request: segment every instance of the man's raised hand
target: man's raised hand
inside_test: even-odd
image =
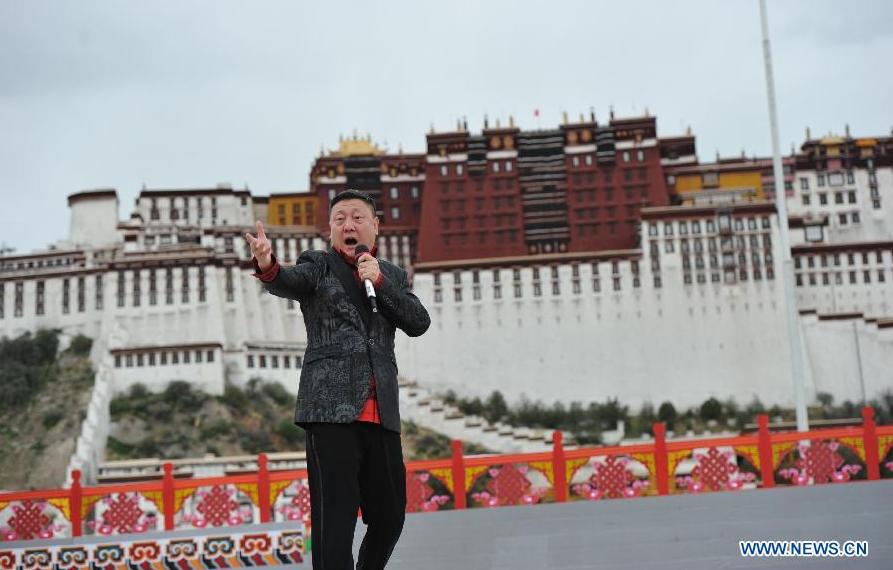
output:
[[[252,256],[256,259],[259,267],[264,272],[272,266],[272,247],[265,234],[262,222],[257,220],[256,225],[256,238],[246,231],[245,238],[249,244]]]

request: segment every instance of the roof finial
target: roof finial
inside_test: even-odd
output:
[[[850,127],[848,123],[845,126],[845,132],[846,138],[851,138]]]
[[[500,128],[500,120],[497,116],[496,121],[496,127],[497,129]]]
[[[811,130],[809,126],[807,126],[806,129],[806,139],[807,141],[811,140]]]
[[[614,114],[614,108],[612,103],[610,106],[610,119],[613,120],[615,115]]]
[[[514,120],[512,115],[510,113],[509,120],[509,126],[510,128],[514,128]]]
[[[595,112],[594,111],[594,107],[592,106],[590,106],[590,119],[592,123],[596,122]]]
[[[563,125],[567,125],[568,123],[568,116],[566,111],[562,111],[562,123]]]
[[[484,128],[487,129],[489,128],[489,121],[488,116],[485,112],[484,119]]]

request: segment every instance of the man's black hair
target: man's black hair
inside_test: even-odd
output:
[[[335,204],[343,200],[356,199],[360,200],[368,204],[372,208],[373,216],[377,215],[377,208],[374,200],[368,193],[353,189],[347,189],[334,196],[330,201],[329,212],[333,208]]]

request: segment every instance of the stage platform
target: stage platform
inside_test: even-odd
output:
[[[409,515],[402,538],[387,568],[391,570],[480,570],[689,569],[783,568],[788,569],[839,568],[893,569],[893,480],[846,484],[601,501],[471,510]],[[746,539],[793,540],[868,540],[868,558],[742,558],[737,541]],[[355,552],[365,528],[359,521]],[[310,568],[309,561],[294,568]]]

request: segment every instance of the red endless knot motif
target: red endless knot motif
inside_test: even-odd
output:
[[[593,500],[604,498],[620,498],[637,496],[646,483],[638,481],[628,468],[629,460],[623,457],[608,456],[604,462],[593,462],[593,473],[584,484],[574,485],[573,489],[576,494]]]
[[[300,482],[296,482],[296,491],[295,495],[290,501],[283,505],[278,509],[286,519],[292,521],[303,520],[308,523],[310,521],[311,503],[309,488]]]
[[[831,481],[834,474],[843,464],[844,460],[836,451],[838,445],[836,442],[828,443],[819,441],[801,450],[801,457],[797,463],[801,470],[805,471],[808,477],[812,477],[815,483],[819,484]]]
[[[811,440],[809,445],[801,444],[798,449],[799,453],[799,458],[796,463],[796,467],[779,471],[780,475],[798,485],[821,484],[832,482],[843,482],[847,481],[861,470],[861,466],[846,464],[843,457],[837,452],[839,446],[838,442],[827,442],[819,440]]]
[[[423,507],[434,493],[433,489],[427,484],[427,473],[420,474],[407,471],[406,478],[407,512],[418,512],[423,510]]]
[[[221,526],[230,522],[234,512],[238,507],[238,503],[231,497],[235,492],[224,488],[216,484],[209,493],[205,493],[196,509],[200,513],[204,516],[203,521],[197,526],[203,526],[207,525],[216,526]],[[241,522],[241,518],[240,520],[232,522]]]
[[[436,495],[434,490],[428,483],[430,477],[430,473],[417,473],[407,472],[406,481],[407,504],[406,508],[407,512],[429,512],[438,510],[440,507],[449,501],[449,496],[445,495]]]
[[[303,484],[299,484],[297,494],[292,500],[292,504],[296,509],[296,516],[291,520],[302,519],[309,519],[311,508],[311,501],[309,488]]]
[[[7,523],[12,532],[7,532],[7,540],[30,540],[36,538],[46,538],[52,535],[52,531],[49,527],[51,522],[48,516],[42,513],[47,505],[43,502],[33,503],[30,499],[12,507],[14,513]]]
[[[539,495],[528,491],[532,485],[526,476],[528,468],[524,466],[516,467],[510,464],[500,467],[489,468],[488,473],[491,478],[486,485],[486,491],[479,493],[475,493],[471,496],[475,501],[484,506],[489,507],[500,505],[531,504],[539,501]]]
[[[692,478],[711,490],[718,491],[727,488],[732,480],[732,476],[738,471],[736,465],[732,463],[733,455],[730,451],[720,453],[716,448],[711,447],[706,454],[700,453],[695,454],[695,458],[699,464],[692,469]]]
[[[754,481],[756,477],[754,473],[741,473],[736,465],[734,452],[730,450],[721,452],[716,448],[710,448],[706,453],[696,452],[692,455],[698,464],[692,469],[690,476],[676,477],[677,486],[695,493],[705,490],[719,491],[724,490],[738,490],[747,482]]]
[[[139,496],[135,494],[131,494],[119,493],[116,499],[107,499],[103,502],[107,505],[107,509],[103,515],[103,525],[113,531],[121,533],[140,532],[146,530],[146,526],[139,523],[144,513],[139,506]]]

